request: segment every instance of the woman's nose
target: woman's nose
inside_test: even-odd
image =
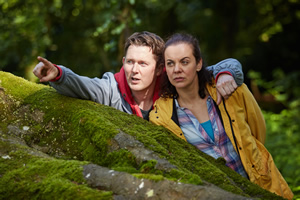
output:
[[[181,70],[181,69],[179,64],[175,64],[174,68],[174,72],[180,72]]]

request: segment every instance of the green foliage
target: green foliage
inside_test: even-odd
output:
[[[243,62],[244,71],[252,69],[263,71],[265,76],[269,75],[268,70],[278,66],[287,71],[294,68],[299,61],[298,50],[295,44],[298,39],[300,18],[299,9],[300,2],[296,0],[269,0],[257,1],[247,0],[243,1],[231,0],[225,1],[213,0],[209,1],[189,0],[185,1],[151,0],[90,1],[72,0],[68,1],[56,0],[45,1],[41,0],[30,0],[26,1],[18,0],[0,0],[0,58],[0,69],[11,72],[17,75],[33,80],[31,71],[37,62],[37,55],[46,56],[50,61],[67,66],[79,74],[90,76],[99,76],[107,71],[117,71],[121,67],[124,54],[123,48],[125,39],[134,32],[146,30],[157,33],[164,38],[175,32],[182,31],[192,33],[200,39],[201,48],[209,64],[213,64],[227,57],[234,57]]]
[[[50,46],[52,42],[50,37],[49,37],[46,19],[47,14],[46,9],[48,7],[43,0],[31,0],[27,1],[9,0],[0,0],[0,27],[1,31],[0,36],[0,54],[2,59],[0,61],[0,69],[6,69],[12,72],[23,75],[26,67],[32,64],[32,59],[45,50],[47,46]]]
[[[299,156],[300,149],[299,145],[300,141],[300,134],[299,136],[300,128],[300,120],[299,115],[300,111],[299,107],[296,109],[286,109],[278,114],[270,112],[264,112],[265,117],[267,126],[267,139],[266,146],[273,156],[273,157],[278,168],[288,183],[295,195],[295,197],[300,198],[300,187],[299,189],[300,181],[300,154]]]
[[[83,72],[87,69],[89,74],[99,75],[106,71],[116,71],[120,66],[122,56],[118,58],[118,53],[123,54],[123,46],[118,43],[124,43],[124,32],[129,32],[130,28],[141,23],[135,11],[132,7],[136,2],[131,0],[113,1],[99,1],[87,2],[78,0],[68,1],[54,0],[46,1],[40,0],[36,1],[6,0],[0,0],[0,29],[3,30],[0,34],[0,41],[1,45],[0,50],[1,59],[0,64],[0,69],[30,78],[31,69],[37,63],[36,58],[38,55],[45,56],[54,62],[72,66],[75,71]],[[89,66],[84,68],[84,71],[82,66]]]
[[[56,0],[0,0],[0,70],[8,71],[31,80],[35,80],[32,74],[32,69],[37,63],[36,56],[44,56],[54,63],[65,65],[80,74],[92,77],[101,75],[106,71],[118,71],[122,64],[124,40],[134,32],[146,30],[157,33],[164,38],[175,32],[184,31],[193,34],[199,38],[202,51],[207,62],[213,64],[227,57],[234,57],[241,61],[245,75],[251,69],[261,74],[251,73],[255,78],[259,87],[273,95],[280,104],[273,112],[266,107],[265,116],[268,128],[267,147],[271,152],[279,168],[290,184],[294,192],[299,194],[299,181],[291,172],[299,173],[299,148],[296,144],[299,140],[299,111],[300,97],[298,64],[300,60],[298,47],[300,27],[300,0],[266,0],[258,1],[246,0],[242,1],[232,0],[225,1],[213,0],[208,1],[190,0],[183,1],[179,0],[172,1],[164,0],[116,0],[90,1],[72,0],[68,1]],[[84,152],[87,158],[91,156],[100,138],[95,137],[90,140],[86,140],[87,147]],[[23,91],[14,91],[21,94],[34,93],[35,90],[28,89]],[[78,124],[78,130],[86,128],[89,123]],[[58,124],[59,119],[54,119],[53,123]],[[44,100],[41,96],[37,101]],[[12,83],[17,87],[18,83]]]
[[[259,73],[253,72],[250,73],[251,78],[255,78],[255,82],[262,88],[275,97],[277,101],[282,103],[286,108],[277,113],[269,111],[264,111],[264,115],[267,127],[267,134],[266,147],[271,153],[279,170],[285,178],[295,195],[295,199],[300,198],[300,145],[299,147],[300,139],[300,115],[299,117],[300,109],[300,85],[299,80],[300,76],[300,72],[297,72],[286,74],[281,70],[273,70],[273,81],[266,81],[261,78]]]
[[[270,74],[272,75],[272,79],[273,80],[269,81],[263,79],[260,72],[253,71],[253,70],[249,71],[248,76],[250,79],[254,80],[255,84],[262,89],[267,93],[273,95],[275,98],[275,100],[281,103],[287,108],[298,108],[300,104],[300,82],[299,84],[300,71],[295,71],[291,73],[285,73],[282,69],[278,68],[275,68]]]

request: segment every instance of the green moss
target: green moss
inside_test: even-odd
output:
[[[7,73],[0,71],[0,75],[1,79],[0,86],[1,87],[5,88],[6,92],[10,94],[16,98],[16,99],[21,100],[25,98],[29,95],[33,94],[43,88],[51,88],[43,85],[39,85],[32,82],[29,82],[24,79],[20,77],[17,77],[9,73]],[[26,82],[26,85],[24,85],[24,82]]]
[[[13,124],[19,127],[30,126],[30,134],[21,135],[28,144],[48,148],[48,154],[58,158],[83,160],[117,169],[136,173],[136,169],[142,173],[141,177],[149,176],[165,177],[171,180],[197,184],[211,183],[231,192],[238,194],[265,199],[276,199],[277,196],[266,191],[245,179],[223,164],[222,160],[217,161],[198,150],[193,146],[178,138],[163,127],[156,126],[140,118],[120,112],[113,108],[97,104],[93,102],[71,98],[60,95],[53,89],[47,86],[31,83],[23,79],[4,72],[0,72],[0,87],[4,87],[6,101],[12,102],[9,106],[0,103],[0,112],[5,113],[1,116],[0,131],[7,132],[7,125]],[[138,166],[133,155],[128,150],[121,150],[113,152],[108,152],[111,140],[120,130],[133,136],[151,150],[178,168],[167,171],[156,170],[156,160],[147,161]],[[25,180],[16,180],[16,189],[10,187],[11,191],[18,190],[17,194],[24,195],[19,188],[24,187],[32,196],[40,194],[39,190],[53,191],[54,189],[39,188],[33,191],[26,184],[37,184],[37,179],[29,179],[29,183],[25,181],[27,176],[24,176]],[[69,176],[58,179],[51,172],[49,176],[53,178],[56,184],[62,183],[80,187],[85,186],[80,181]],[[8,168],[12,171],[4,175],[7,181],[11,178],[17,178],[13,174],[33,173],[33,169],[28,171],[20,165],[16,170]],[[56,161],[44,159],[38,162],[42,163],[64,165]],[[26,165],[37,167],[37,162],[32,161]],[[4,170],[6,165],[1,162],[0,172]],[[41,112],[41,120],[36,115],[36,110]],[[20,111],[26,107],[26,116]],[[61,161],[66,167],[69,161]],[[48,176],[47,172],[47,176],[39,175],[45,180]]]
[[[194,174],[188,171],[183,171],[175,169],[172,169],[170,172],[165,174],[165,178],[166,176],[169,180],[173,180],[173,181],[185,183],[199,185],[203,185],[203,182],[200,177],[196,174]]]
[[[16,151],[9,154],[10,159],[6,159],[0,158],[0,171],[1,175],[0,184],[0,199],[57,199],[58,197],[62,199],[112,199],[112,193],[109,191],[99,191],[88,187],[85,182],[82,175],[83,173],[82,165],[87,164],[87,162],[61,160],[50,158],[40,158],[26,154],[24,151]]]
[[[174,137],[173,134],[166,131],[162,131],[154,126],[148,125],[147,127],[151,126],[151,132],[143,133],[139,128],[139,133],[144,136],[138,135],[140,141],[144,143],[148,148],[156,152],[164,158],[168,159],[172,163],[176,165],[180,170],[187,169],[192,173],[197,175],[197,178],[194,177],[189,180],[189,178],[184,178],[184,181],[189,183],[194,182],[198,184],[202,183],[201,179],[205,180],[212,183],[224,188],[228,185],[232,185],[232,183],[228,180],[227,175],[223,172],[217,167],[216,163],[213,164],[205,158],[212,160],[212,158],[205,155],[203,158],[204,154],[195,148],[191,145],[181,140]],[[240,189],[233,186],[232,192],[236,193]],[[167,140],[164,138],[170,138]]]
[[[140,172],[143,173],[151,173],[149,174],[155,173],[156,170],[155,167],[157,163],[157,161],[155,160],[149,160],[146,162],[142,163],[141,167],[140,168]]]
[[[101,163],[102,166],[105,166],[111,168],[122,167],[126,167],[137,168],[137,165],[135,161],[135,156],[130,152],[124,149],[121,149],[121,150],[110,152],[112,153],[108,153]]]
[[[115,167],[111,167],[111,169],[116,171],[125,172],[132,174],[137,173],[140,171],[135,168],[130,166],[124,166],[126,167],[122,166],[117,166]]]
[[[138,173],[140,174],[131,174],[134,176],[140,179],[147,179],[152,180],[156,182],[160,181],[165,179],[164,176],[160,175],[148,174],[142,174]]]

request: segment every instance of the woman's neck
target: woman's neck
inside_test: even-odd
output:
[[[199,88],[198,85],[193,86],[195,87],[181,88],[176,88],[176,90],[178,94],[178,101],[180,98],[180,101],[188,103],[193,103],[191,102],[199,100],[200,97],[198,92]]]
[[[193,107],[193,105],[198,104],[200,103],[198,102],[206,102],[207,96],[206,94],[206,97],[202,99],[199,94],[199,87],[195,86],[197,87],[195,87],[188,89],[177,89],[178,97],[177,99],[180,106],[186,108]]]
[[[177,90],[178,94],[178,99],[177,99],[180,106],[181,107],[186,108],[191,111],[196,118],[199,122],[199,123],[203,123],[209,120],[209,117],[207,108],[207,104],[206,102],[208,97],[206,94],[205,98],[201,98],[198,92],[188,92],[186,91],[181,94]]]

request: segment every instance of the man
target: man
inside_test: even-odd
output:
[[[97,78],[91,78],[80,76],[76,74],[66,67],[54,65],[49,61],[42,57],[38,57],[39,62],[34,68],[33,73],[43,82],[50,81],[50,85],[56,89],[60,93],[67,96],[95,101],[95,102],[113,107],[117,109],[130,114],[134,114],[149,121],[149,113],[152,109],[153,103],[159,98],[159,84],[161,76],[164,70],[164,62],[163,58],[164,42],[160,37],[153,33],[144,31],[135,33],[128,38],[125,44],[125,56],[123,59],[123,66],[119,72],[115,74],[110,72],[106,72],[101,79]],[[243,74],[240,63],[234,59],[227,59],[207,68],[214,72],[213,73],[217,80],[218,98],[217,104],[221,102],[221,95],[227,99],[237,87],[243,83]]]

